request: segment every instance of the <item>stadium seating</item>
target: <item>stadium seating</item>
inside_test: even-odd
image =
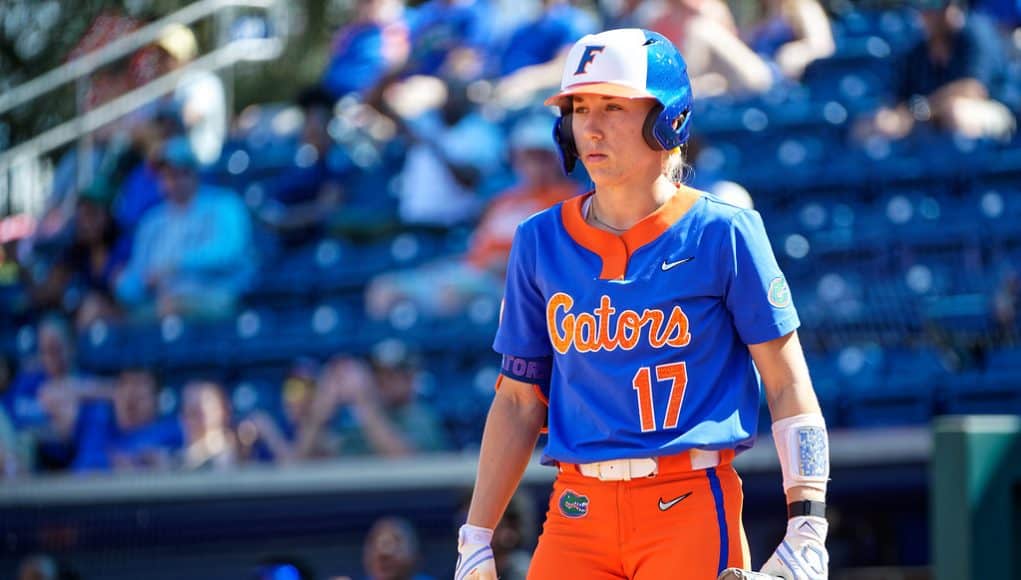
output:
[[[899,9],[878,12],[850,11],[834,22],[837,53],[808,67],[803,86],[783,85],[756,99],[724,97],[696,101],[695,128],[703,146],[695,168],[746,185],[765,221],[780,264],[787,274],[804,324],[801,331],[821,404],[832,425],[853,427],[926,423],[934,413],[1021,411],[1021,353],[1009,339],[1000,340],[990,307],[1004,270],[1021,268],[1021,136],[1003,144],[922,132],[897,143],[876,139],[857,145],[850,135],[854,121],[887,99],[893,79],[892,61],[920,32],[909,12]],[[228,383],[237,410],[264,408],[279,413],[279,385],[288,363],[298,356],[328,357],[337,352],[367,353],[379,340],[396,335],[429,358],[419,387],[423,397],[437,408],[459,447],[476,445],[495,370],[489,349],[500,306],[482,299],[457,319],[432,320],[408,304],[399,305],[385,321],[369,320],[364,313],[363,294],[367,282],[380,273],[417,266],[464,249],[468,230],[407,228],[396,222],[393,171],[402,155],[398,145],[383,145],[339,115],[330,128],[343,162],[356,168],[345,185],[352,203],[325,228],[326,234],[302,243],[280,244],[271,231],[257,231],[261,267],[238,312],[221,320],[195,322],[171,317],[153,325],[92,324],[78,340],[82,367],[103,375],[132,365],[156,368],[173,392],[192,375],[217,376]],[[262,105],[245,111],[221,158],[204,177],[239,191],[254,212],[265,204],[265,183],[279,172],[306,163],[299,141],[300,115],[287,103]],[[0,349],[9,358],[32,352],[30,328],[5,317],[0,324]],[[16,287],[0,287],[0,308],[14,302]],[[1011,64],[1015,94],[1021,86],[1021,63]],[[172,393],[163,402],[168,410],[174,402]]]

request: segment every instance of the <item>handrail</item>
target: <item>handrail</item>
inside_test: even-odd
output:
[[[169,24],[189,24],[214,14],[224,7],[245,7],[271,9],[281,0],[200,0],[112,42],[99,49],[56,68],[0,95],[0,114],[29,101],[58,87],[89,74],[101,67],[131,54],[137,50],[153,43],[159,39]]]
[[[234,41],[219,49],[212,51],[183,67],[160,77],[95,109],[46,131],[39,135],[0,154],[0,173],[15,165],[19,158],[48,152],[146,105],[154,99],[173,91],[179,78],[191,70],[218,70],[241,61],[268,60],[277,57],[283,49],[283,41],[278,38],[265,39],[249,39]]]

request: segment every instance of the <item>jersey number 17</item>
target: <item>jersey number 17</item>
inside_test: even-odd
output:
[[[661,364],[655,367],[655,376],[657,383],[665,383],[669,381],[670,389],[669,399],[662,429],[672,429],[677,427],[685,389],[687,384],[686,364],[682,362]],[[633,378],[632,385],[636,392],[642,433],[656,430],[653,395],[652,371],[651,367],[640,367]]]

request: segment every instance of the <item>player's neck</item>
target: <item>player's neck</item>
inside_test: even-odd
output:
[[[678,187],[663,176],[645,187],[635,187],[631,185],[597,185],[595,194],[588,216],[590,224],[613,233],[625,231],[655,211],[677,192]]]

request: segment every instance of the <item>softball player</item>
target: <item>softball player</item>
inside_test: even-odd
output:
[[[509,263],[504,307],[494,346],[503,356],[503,369],[484,432],[477,478],[467,524],[460,529],[457,578],[495,579],[489,543],[493,530],[518,483],[545,422],[549,433],[543,460],[559,469],[529,576],[534,579],[713,579],[727,567],[747,568],[749,557],[741,523],[742,487],[731,460],[754,442],[760,389],[765,386],[789,509],[786,537],[762,570],[791,580],[827,578],[825,491],[829,472],[827,434],[795,330],[800,323],[758,213],[735,207],[679,183],[683,162],[679,148],[689,137],[691,94],[683,58],[664,36],[639,29],[618,29],[584,37],[569,52],[560,92],[546,102],[562,110],[554,131],[567,172],[580,159],[594,183],[594,190],[526,219],[517,230]]]

